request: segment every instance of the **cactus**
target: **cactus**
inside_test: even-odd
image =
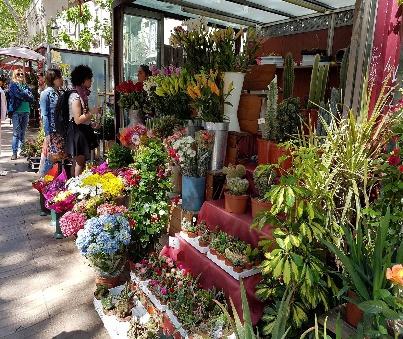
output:
[[[309,97],[308,108],[315,108],[318,104],[324,100],[324,99],[328,77],[329,69],[328,65],[319,66],[320,59],[320,55],[316,55],[312,71],[311,77]]]
[[[114,309],[115,307],[114,303],[113,302],[113,297],[112,295],[108,295],[108,296],[102,298],[101,301],[102,306],[105,313]]]
[[[246,174],[246,170],[245,166],[241,165],[242,164],[236,165],[229,164],[228,167],[224,167],[223,170],[223,174],[225,174],[227,178],[241,178],[245,176]]]
[[[340,87],[342,95],[344,96],[347,78],[347,75],[349,63],[349,56],[350,48],[348,47],[345,51],[341,64],[340,69]]]
[[[288,53],[285,58],[284,64],[283,83],[283,99],[286,99],[292,97],[293,93],[295,76],[294,71],[294,62],[293,57],[291,53]]]
[[[267,106],[264,118],[265,122],[262,125],[262,139],[269,140],[270,138],[275,139],[276,129],[277,102],[278,100],[277,76],[275,76],[268,86],[267,101]]]

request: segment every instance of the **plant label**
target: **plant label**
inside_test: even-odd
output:
[[[259,126],[260,124],[264,124],[265,122],[265,118],[259,118],[258,121]]]

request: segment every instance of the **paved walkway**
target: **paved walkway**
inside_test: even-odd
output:
[[[94,275],[77,251],[73,239],[54,240],[53,235],[54,227],[50,226],[50,217],[40,217],[38,193],[31,188],[31,183],[38,175],[28,169],[26,159],[10,160],[11,127],[8,120],[2,123],[2,152],[0,156],[0,170],[8,171],[7,175],[0,177],[0,338],[109,338],[92,304],[94,285]]]

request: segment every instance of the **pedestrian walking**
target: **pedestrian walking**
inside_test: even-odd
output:
[[[6,80],[2,75],[0,78],[0,121],[4,121],[6,119],[7,115],[7,101],[6,96],[4,90],[4,86],[6,82]],[[1,127],[0,125],[0,155],[1,153]]]
[[[13,125],[12,152],[13,152],[11,160],[16,160],[18,151],[21,149],[21,146],[25,139],[25,134],[29,120],[30,110],[30,105],[34,100],[33,94],[29,88],[25,83],[25,73],[20,69],[14,69],[12,76],[12,81],[9,87],[8,96],[8,112],[11,117]]]
[[[43,129],[44,127],[45,138],[42,150],[41,159],[41,163],[39,171],[39,176],[44,176],[52,167],[54,161],[61,160],[57,158],[62,151],[63,154],[64,144],[62,136],[56,135],[55,118],[55,110],[61,93],[61,89],[63,82],[61,71],[57,69],[49,69],[46,73],[45,77],[46,87],[41,93],[40,98],[40,107],[42,123]]]

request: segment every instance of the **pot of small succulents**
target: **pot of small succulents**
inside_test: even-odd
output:
[[[246,174],[246,170],[243,165],[239,165],[235,166],[231,164],[223,169],[223,173],[226,174],[226,181],[227,191],[224,193],[225,197],[225,210],[228,212],[238,214],[244,214],[247,210],[249,195],[246,194],[249,187],[249,183],[247,179],[243,178]]]
[[[220,260],[224,260],[224,256],[225,250],[229,242],[227,234],[223,232],[219,232],[213,235],[210,247],[210,252],[214,255]]]
[[[200,222],[196,225],[196,227],[198,236],[202,236],[207,230],[207,224],[204,220]]]
[[[266,194],[270,189],[276,177],[276,173],[273,165],[263,164],[257,166],[253,174],[254,184],[257,192],[257,196],[251,198],[252,214],[253,219],[260,212],[269,210],[271,207],[271,202],[264,198]]]
[[[202,247],[208,247],[211,242],[211,232],[208,230],[204,230],[206,231],[202,234],[201,235],[199,239],[199,246]]]
[[[188,220],[187,218],[183,218],[181,225],[181,228],[184,233],[186,233],[189,238],[196,238],[198,235],[197,230],[197,226],[191,221],[193,220]]]
[[[247,262],[247,260],[245,256],[241,255],[235,255],[232,262],[233,266],[233,270],[237,273],[241,273],[244,269]]]
[[[133,300],[133,293],[131,290],[129,283],[126,283],[124,287],[119,296],[115,306],[115,313],[118,318],[118,320],[125,321],[129,321],[131,318],[132,313],[132,309],[134,305]]]

